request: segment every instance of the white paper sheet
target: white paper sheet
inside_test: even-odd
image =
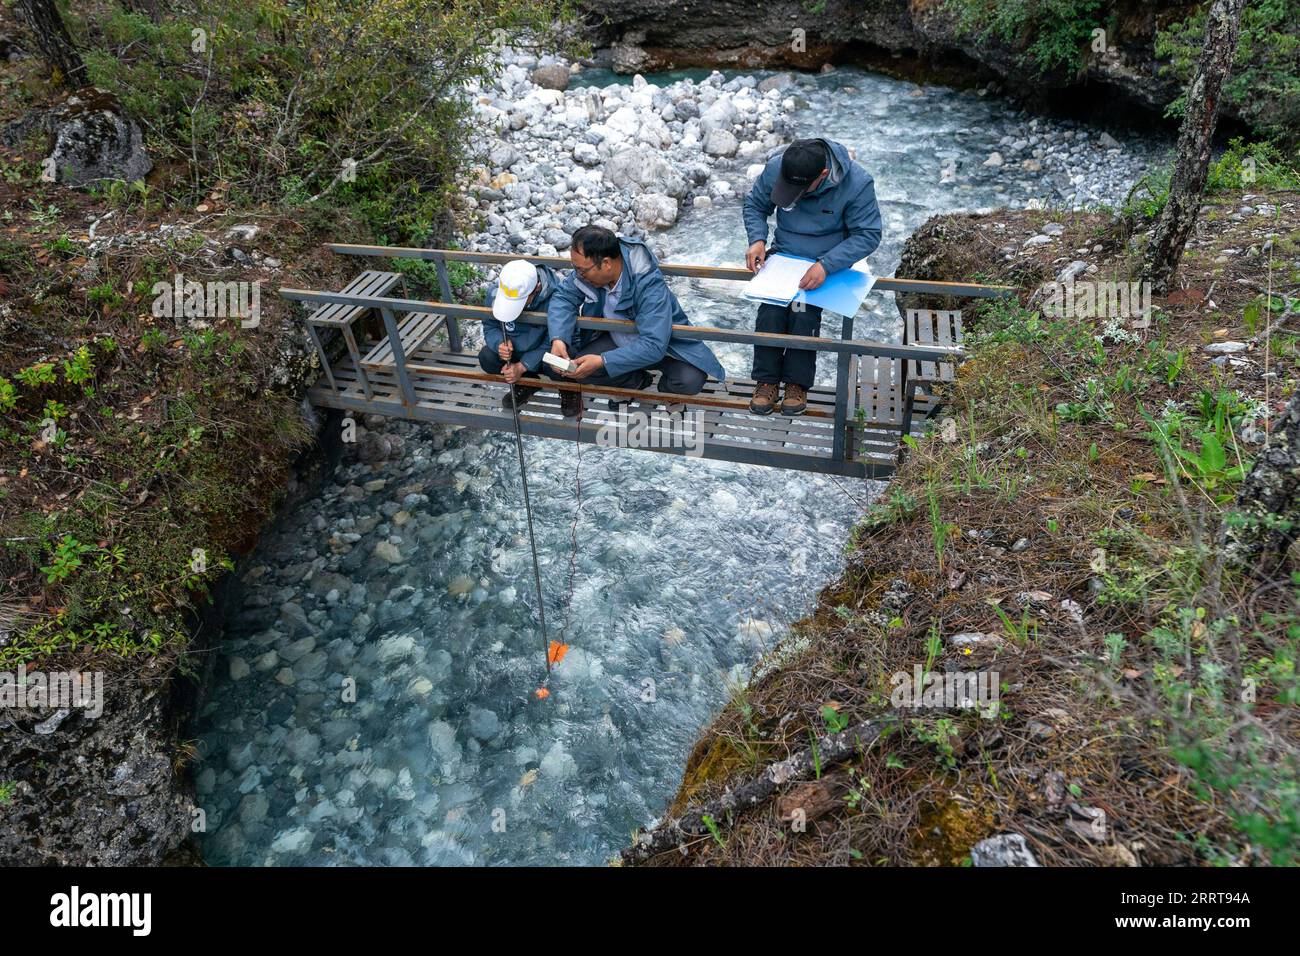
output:
[[[789,303],[799,291],[798,283],[812,264],[812,260],[789,256],[778,253],[767,257],[764,266],[744,287],[744,294],[747,298],[770,302]]]

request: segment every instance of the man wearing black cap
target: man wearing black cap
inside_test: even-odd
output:
[[[771,158],[745,199],[743,215],[749,246],[745,262],[752,273],[761,268],[767,256],[768,217],[776,210],[776,228],[772,251],[815,259],[801,279],[799,289],[812,290],[822,285],[827,275],[846,268],[873,252],[881,242],[882,226],[872,177],[851,159],[845,146],[824,138],[798,140]],[[807,390],[814,384],[816,351],[755,346],[752,375],[757,383],[750,411],[763,416],[774,411],[782,383],[786,387],[780,410],[787,415],[801,415],[806,409]],[[822,309],[796,301],[784,306],[766,303],[759,306],[756,327],[758,332],[818,336]]]

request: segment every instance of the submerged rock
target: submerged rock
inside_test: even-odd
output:
[[[415,651],[415,640],[412,634],[405,634],[384,639],[377,645],[377,659],[382,664],[387,664],[410,657]]]
[[[577,765],[574,759],[565,749],[561,743],[556,741],[541,761],[540,770],[542,777],[549,782],[556,783],[561,782],[577,773]]]
[[[469,721],[470,731],[475,737],[484,742],[491,740],[500,732],[501,724],[500,720],[494,711],[483,708],[471,708]]]
[[[312,845],[315,836],[311,830],[305,827],[298,827],[279,833],[270,845],[271,853],[288,854],[296,854],[306,852]]]

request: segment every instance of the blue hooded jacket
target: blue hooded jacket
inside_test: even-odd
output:
[[[529,372],[536,372],[542,366],[542,356],[550,349],[546,326],[517,322],[505,324],[494,318],[487,318],[483,324],[484,340],[494,353],[508,335],[515,348],[514,360],[520,361]],[[538,277],[536,296],[531,305],[526,307],[527,311],[546,311],[550,300],[559,283],[556,272],[548,266],[537,263]],[[495,283],[488,291],[485,304],[490,308],[499,289]]]
[[[790,211],[776,210],[775,248],[782,252],[819,260],[828,274],[847,268],[875,250],[881,242],[882,222],[875,194],[873,178],[859,165],[850,159],[846,147],[834,141],[821,139],[828,152],[828,176],[819,187],[805,194]],[[754,183],[744,203],[743,217],[749,244],[768,240],[768,218],[776,208],[771,199],[771,191],[779,176],[783,148],[769,159],[763,172]]]
[[[603,353],[605,369],[612,378],[654,365],[668,355],[692,365],[718,381],[725,382],[725,370],[706,343],[673,336],[671,326],[691,324],[679,302],[667,285],[656,258],[644,242],[619,236],[625,287],[621,292],[615,317],[635,322],[636,340]],[[575,329],[578,314],[588,317],[597,317],[597,290],[571,272],[560,283],[550,302],[548,313],[549,340],[563,340],[572,349],[579,349],[595,335],[584,334],[575,342],[574,333],[591,331]]]

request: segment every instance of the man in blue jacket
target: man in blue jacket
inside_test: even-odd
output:
[[[586,226],[573,233],[569,253],[575,270],[561,281],[548,307],[548,325],[552,354],[577,362],[577,370],[561,374],[546,368],[547,374],[597,385],[641,389],[650,385],[652,369],[662,372],[657,389],[664,394],[692,395],[701,391],[708,376],[725,382],[725,371],[706,344],[672,335],[672,325],[689,325],[686,314],[664,279],[655,257],[643,241],[620,237],[600,226]],[[633,321],[636,330],[608,332],[578,329],[575,322],[580,315]],[[579,417],[583,411],[579,392],[562,391],[562,411],[566,417]]]
[[[881,239],[882,225],[872,177],[850,158],[845,146],[824,138],[798,140],[771,158],[745,199],[743,215],[748,241],[746,263],[751,273],[760,270],[767,255],[768,217],[776,210],[775,242],[772,251],[814,259],[798,285],[803,290],[817,289],[829,274],[845,269],[877,249]],[[780,410],[786,415],[799,415],[806,410],[807,392],[814,380],[817,351],[758,346],[754,348],[753,377],[757,384],[750,411],[763,416],[774,410],[782,383],[786,387]],[[758,308],[756,331],[816,337],[820,331],[821,309],[795,301],[785,306],[765,303]]]
[[[537,388],[516,384],[525,375],[535,375],[541,367],[548,340],[546,326],[517,322],[520,315],[524,310],[545,311],[558,283],[555,271],[544,265],[535,265],[524,260],[511,260],[502,269],[497,282],[488,292],[485,304],[492,308],[494,318],[484,322],[483,332],[486,344],[478,356],[481,368],[491,374],[501,374],[512,388],[503,399],[502,407],[508,410],[521,407],[537,392]]]

